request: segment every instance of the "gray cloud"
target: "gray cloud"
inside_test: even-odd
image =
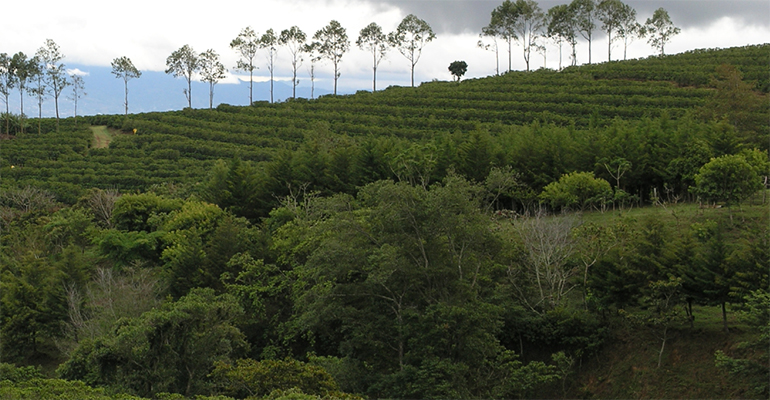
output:
[[[765,0],[629,0],[624,2],[636,9],[639,21],[643,23],[658,7],[666,9],[675,25],[683,29],[706,26],[723,17],[732,17],[747,25],[770,26],[770,2]],[[488,24],[492,10],[501,4],[503,0],[380,0],[371,2],[378,4],[388,4],[399,8],[406,14],[411,13],[427,21],[437,34],[446,33],[479,32],[483,26]],[[556,5],[568,3],[569,1],[544,0],[537,2],[544,11]]]

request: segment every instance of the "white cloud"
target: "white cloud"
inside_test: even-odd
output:
[[[57,42],[65,56],[65,63],[108,67],[114,58],[128,56],[140,70],[164,71],[166,57],[187,43],[200,53],[211,48],[218,52],[225,66],[232,70],[237,57],[228,44],[245,26],[251,26],[260,34],[270,27],[279,32],[294,25],[299,27],[310,37],[334,18],[344,26],[351,41],[351,51],[344,56],[339,84],[350,89],[369,89],[371,85],[371,63],[369,54],[355,47],[355,41],[361,28],[375,20],[386,32],[393,31],[405,14],[396,4],[349,0],[266,0],[252,1],[236,0],[203,6],[185,1],[136,0],[122,7],[114,3],[94,0],[41,0],[34,2],[10,2],[4,5],[3,14],[34,16],[34,24],[27,18],[6,18],[0,26],[0,35],[3,39],[0,51],[11,54],[20,51],[32,56],[48,37]],[[416,68],[416,81],[449,80],[448,64],[456,60],[465,60],[469,66],[467,78],[491,75],[495,70],[495,53],[476,48],[477,34],[473,32],[455,34],[442,34],[433,42],[428,44]],[[699,48],[728,47],[767,42],[770,35],[768,26],[747,25],[736,19],[722,18],[704,27],[683,29],[682,33],[672,39],[666,50],[673,53]],[[395,49],[379,67],[378,88],[390,84],[409,85],[409,64]],[[629,58],[645,57],[654,53],[644,40],[636,40],[628,48]],[[286,52],[282,50],[278,55],[275,74],[280,80],[292,75]],[[605,38],[594,39],[592,57],[595,62],[606,60],[607,50]],[[331,81],[331,66],[320,62],[316,70],[318,82]],[[270,78],[264,57],[260,55],[258,59],[260,69],[255,72],[255,80],[266,80]],[[520,46],[514,46],[512,55],[514,69],[525,69]],[[558,49],[550,44],[547,55],[548,67],[556,68],[558,64]],[[587,45],[582,41],[578,47],[578,62],[587,62]],[[543,56],[533,53],[531,68],[536,69],[543,65]],[[507,49],[500,48],[500,70],[507,68]],[[236,83],[240,76],[232,72],[223,83]],[[307,62],[299,70],[302,80],[307,81]],[[613,49],[613,60],[622,55],[622,45]],[[566,47],[563,62],[568,64]],[[436,0],[436,7],[447,7]]]
[[[90,73],[86,71],[83,71],[77,68],[73,68],[75,69],[66,69],[66,73],[69,75],[86,76],[90,75]]]

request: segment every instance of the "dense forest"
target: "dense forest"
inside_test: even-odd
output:
[[[0,150],[0,398],[196,398],[203,399],[671,397],[764,398],[768,396],[770,225],[767,202],[768,150],[770,143],[767,61],[770,45],[696,51],[681,54],[533,72],[516,72],[458,82],[434,82],[350,95],[158,113],[90,116],[58,120],[8,118]],[[709,353],[695,365],[688,356]]]

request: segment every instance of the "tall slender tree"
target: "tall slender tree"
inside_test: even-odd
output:
[[[5,118],[6,120],[6,134],[10,134],[10,95],[15,83],[14,75],[11,64],[11,57],[9,57],[7,53],[0,53],[0,94],[2,94],[4,102],[6,106]]]
[[[200,70],[198,55],[195,52],[189,45],[185,45],[174,52],[167,58],[166,63],[167,68],[165,73],[170,74],[175,77],[179,77],[182,76],[186,80],[187,88],[183,90],[188,103],[188,107],[192,109],[191,98],[191,84],[193,76]]]
[[[125,114],[127,117],[129,105],[128,96],[129,92],[128,87],[128,81],[134,78],[141,78],[141,72],[137,69],[129,58],[124,56],[124,57],[115,58],[111,63],[112,69],[112,73],[118,78],[124,80],[124,92],[125,94],[124,101]]]
[[[270,73],[270,102],[274,103],[274,74],[275,60],[276,60],[279,42],[279,38],[272,28],[266,31],[261,37],[259,43],[261,48],[266,50],[267,54],[266,56],[268,69]]]
[[[503,3],[492,11],[489,25],[482,29],[482,34],[489,36],[493,35],[502,38],[508,45],[508,71],[512,71],[512,42],[518,38],[514,27],[517,16],[517,10],[513,3],[509,0],[505,0]]]
[[[387,38],[382,29],[377,23],[372,22],[361,30],[356,43],[359,48],[363,50],[368,51],[372,54],[373,68],[373,91],[376,91],[376,79],[378,64],[384,59],[388,49]]]
[[[547,36],[553,39],[559,46],[559,69],[562,70],[562,43],[567,42],[571,47],[571,65],[576,65],[576,45],[577,41],[576,24],[574,17],[567,4],[563,4],[552,7],[548,11],[546,17],[546,24]]]
[[[82,76],[76,73],[72,73],[69,80],[71,89],[71,93],[68,97],[68,99],[72,100],[74,104],[74,115],[75,121],[77,124],[77,115],[78,105],[79,99],[83,96],[88,94],[85,91],[85,82]]]
[[[296,98],[296,88],[299,84],[299,80],[297,77],[297,71],[304,60],[302,56],[305,51],[307,36],[298,26],[292,26],[291,28],[283,30],[280,35],[279,41],[280,45],[284,46],[288,49],[291,56],[292,72],[292,98]]]
[[[32,58],[33,62],[33,71],[31,80],[35,83],[35,86],[29,89],[30,94],[36,97],[38,106],[38,134],[41,134],[42,106],[45,98],[50,92],[45,80],[44,70],[44,66],[40,57],[37,55]]]
[[[18,52],[12,57],[11,64],[18,85],[20,97],[20,133],[24,134],[24,120],[25,116],[24,111],[24,94],[27,89],[27,84],[33,77],[37,68],[37,62],[34,58],[28,58],[23,52]]]
[[[477,43],[477,47],[487,50],[493,51],[495,53],[496,63],[496,75],[500,75],[499,60],[499,47],[496,34],[489,26],[482,28],[482,33],[479,34],[479,40]],[[488,37],[491,43],[485,42],[483,39]]]
[[[637,11],[629,5],[625,4],[623,5],[626,10],[623,14],[623,18],[619,22],[617,29],[617,36],[623,40],[624,48],[623,60],[627,60],[627,50],[629,42],[636,38],[640,38],[644,36],[643,27],[637,20]]]
[[[602,28],[608,35],[608,61],[612,61],[611,54],[613,41],[618,39],[617,37],[613,38],[613,32],[617,32],[622,21],[626,19],[629,8],[619,0],[601,0],[596,9],[597,18],[603,23]]]
[[[57,126],[57,132],[59,125],[59,106],[58,101],[65,87],[69,85],[64,64],[60,62],[64,57],[60,50],[59,46],[51,39],[47,39],[45,45],[38,50],[37,54],[41,61],[44,67],[45,78],[51,93],[54,97]]]
[[[643,29],[648,39],[648,43],[655,49],[659,50],[661,55],[665,55],[665,45],[670,41],[672,37],[680,33],[682,30],[674,25],[665,9],[659,8],[654,12],[652,17],[647,19]]]
[[[342,57],[350,48],[350,42],[346,33],[346,29],[342,27],[338,21],[332,20],[327,26],[316,32],[313,38],[317,42],[316,49],[320,58],[329,60],[333,64],[334,70],[334,94],[337,95],[337,82],[340,75],[340,65]]]
[[[259,40],[255,31],[250,27],[245,27],[236,38],[231,41],[230,46],[233,49],[238,53],[239,57],[235,69],[249,73],[249,104],[253,104],[253,71],[258,68],[254,64],[254,59],[259,49]]]
[[[221,80],[225,78],[227,70],[221,62],[218,54],[213,49],[209,49],[199,55],[201,81],[209,83],[209,108],[213,109],[214,86]]]
[[[315,66],[320,59],[320,56],[318,52],[318,42],[312,42],[304,46],[303,51],[308,55],[310,60],[310,64],[308,67],[308,71],[310,79],[311,85],[311,99],[314,99]]]
[[[589,59],[588,63],[592,64],[592,36],[596,26],[595,22],[596,12],[596,4],[594,0],[573,0],[569,6],[575,18],[576,24],[576,31],[588,41],[588,51]]]
[[[527,71],[531,70],[530,69],[531,50],[538,47],[537,42],[544,24],[544,15],[541,9],[534,0],[518,0],[514,3],[516,19],[513,26],[517,39],[521,43],[523,50],[523,54]]]
[[[411,74],[411,86],[414,87],[414,72],[415,66],[421,57],[423,47],[437,37],[428,23],[412,14],[409,14],[401,21],[396,30],[388,35],[388,41],[391,46],[395,48],[410,62]]]

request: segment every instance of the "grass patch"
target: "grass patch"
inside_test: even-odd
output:
[[[94,135],[92,143],[92,148],[108,148],[110,143],[113,138],[113,132],[105,126],[91,126],[90,128]]]

